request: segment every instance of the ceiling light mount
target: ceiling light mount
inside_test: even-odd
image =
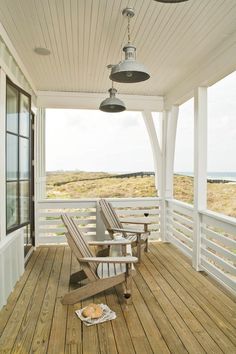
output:
[[[51,52],[48,48],[40,47],[35,47],[34,50],[35,53],[39,55],[46,56],[51,54]]]
[[[150,77],[145,66],[141,64],[136,61],[136,47],[131,43],[130,34],[130,19],[135,15],[134,8],[125,8],[122,12],[123,16],[128,18],[128,24],[127,28],[128,36],[128,43],[123,48],[125,55],[125,59],[116,65],[112,65],[111,69],[110,80],[123,83],[134,83],[144,81],[150,78]]]
[[[122,15],[125,17],[131,18],[134,17],[135,13],[134,9],[132,8],[128,8],[128,7],[122,10]]]
[[[179,3],[189,1],[187,0],[153,0],[155,1],[163,3],[171,3],[169,4],[174,3]]]

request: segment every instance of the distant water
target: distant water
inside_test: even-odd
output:
[[[235,181],[236,183],[236,172],[208,172],[207,174],[207,178],[209,179],[216,180],[220,180]],[[176,174],[189,176],[193,176],[193,173],[189,172],[176,172]]]

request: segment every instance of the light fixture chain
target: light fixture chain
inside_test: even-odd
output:
[[[128,28],[127,26],[128,30],[128,44],[132,43],[131,42],[130,35],[130,16],[128,16]]]

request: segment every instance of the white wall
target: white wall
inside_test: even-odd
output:
[[[24,271],[24,244],[23,229],[15,231],[6,237],[0,243],[0,308],[6,304],[8,297],[12,291],[16,283]]]
[[[1,197],[0,208],[0,309],[6,302],[8,297],[24,270],[24,243],[23,230],[18,230],[6,236],[6,192],[5,188],[6,184],[5,167],[5,143],[6,129],[5,125],[6,117],[6,74],[2,68],[0,70],[0,193]]]

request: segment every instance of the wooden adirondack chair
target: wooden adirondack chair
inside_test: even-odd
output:
[[[124,238],[130,241],[132,246],[137,246],[137,256],[140,263],[141,259],[141,249],[144,244],[146,253],[148,250],[148,237],[150,234],[146,226],[150,223],[148,221],[144,222],[136,221],[135,220],[131,221],[125,221],[125,220],[121,222],[111,203],[105,199],[101,199],[98,203],[102,219],[105,225],[107,230],[113,239],[115,233],[121,233]],[[124,228],[123,224],[133,224],[140,225],[140,224],[144,225],[144,230],[139,230]]]
[[[95,257],[90,249],[89,245],[109,245],[113,244],[125,246],[130,242],[126,240],[116,241],[95,241],[87,243],[87,242],[80,228],[79,229],[74,220],[64,213],[61,217],[68,231],[66,235],[69,245],[81,266],[81,270],[71,275],[70,281],[76,283],[85,279],[89,279],[89,283],[64,295],[62,302],[64,304],[74,304],[80,301],[119,284],[122,283],[124,290],[124,297],[129,303],[131,299],[132,277],[132,272],[131,265],[139,260],[135,257],[130,256],[114,257]]]

